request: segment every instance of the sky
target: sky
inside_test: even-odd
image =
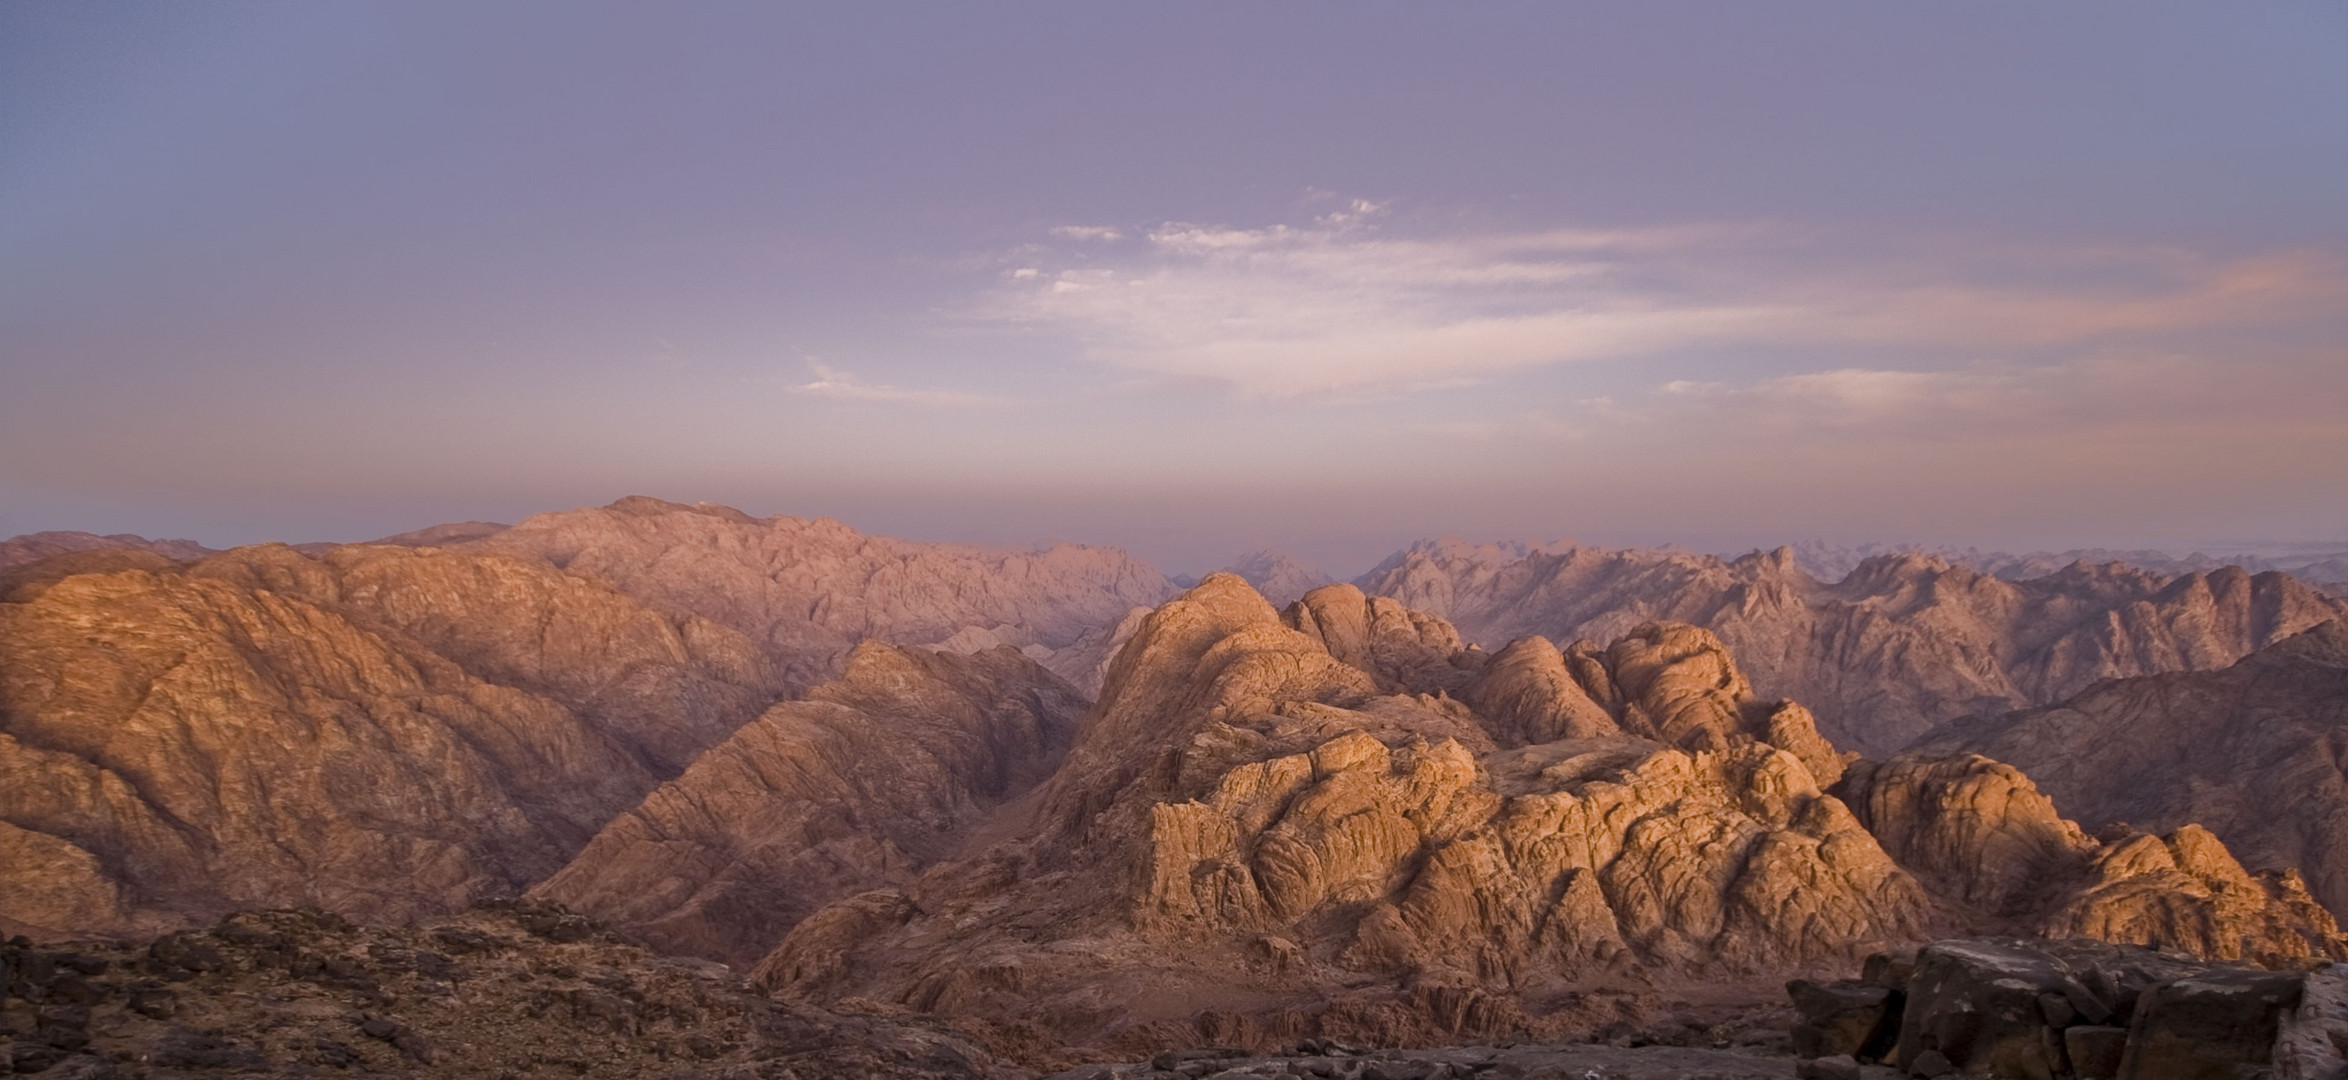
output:
[[[0,534],[71,528],[231,542],[370,538],[449,519],[501,520],[639,494],[811,517],[924,540],[1115,543],[1178,572],[1277,546],[1347,575],[1420,536],[1661,544],[1725,551],[1804,538],[2040,548],[2348,539],[2348,4],[2310,3],[929,4],[27,3],[0,4]]]

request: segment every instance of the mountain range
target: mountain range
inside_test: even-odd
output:
[[[936,1013],[1007,1061],[1068,1062],[1170,1046],[1336,1037],[1392,1044],[1590,1033],[1712,994],[1763,994],[1784,976],[1955,933],[2086,937],[2274,965],[2347,958],[2348,859],[2333,840],[2348,817],[2347,606],[2283,572],[2077,564],[2017,581],[1918,553],[1874,555],[1832,584],[1811,576],[1791,548],[1728,559],[1667,551],[1424,542],[1345,585],[1270,551],[1184,588],[1127,553],[1078,545],[993,549],[865,536],[841,524],[634,498],[515,523],[455,523],[366,544],[233,548],[56,533],[8,541],[0,583],[0,932],[45,939],[155,935],[254,908],[310,907],[385,923],[441,918],[501,896],[565,905],[665,953],[733,963],[778,997],[813,1008]]]

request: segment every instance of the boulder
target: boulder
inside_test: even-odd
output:
[[[1791,1031],[1796,1055],[1807,1058],[1849,1057],[1859,1061],[1880,1061],[1894,1046],[1904,994],[1898,990],[1860,980],[1841,980],[1825,984],[1799,978],[1787,983],[1787,993],[1804,1020]]]
[[[2080,1080],[2112,1080],[2119,1075],[2129,1032],[2123,1027],[2092,1025],[2077,1025],[2064,1030],[2065,1045],[2072,1069]]]
[[[2128,1045],[2118,1074],[2121,1080],[2232,1080],[2239,1075],[2238,1066],[2271,1064],[2283,1017],[2300,1006],[2305,977],[2299,974],[2233,969],[2217,969],[2154,986],[2141,997],[2131,1024]]]
[[[1928,1054],[1939,1054],[1960,1071],[2034,1080],[2051,1080],[2065,1072],[2061,1025],[2078,1015],[2108,1012],[2108,1008],[2074,977],[2068,965],[2053,955],[2020,943],[1968,939],[1936,942],[1920,951],[1909,986],[1897,1040],[1896,1062],[1914,1072]]]

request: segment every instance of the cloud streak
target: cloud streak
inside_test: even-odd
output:
[[[1374,394],[1471,383],[1543,366],[1651,357],[1687,349],[1812,347],[1873,350],[1886,360],[1883,378],[1823,377],[1811,384],[1861,396],[1899,394],[1895,368],[1925,369],[1985,361],[2059,363],[2120,343],[2161,348],[2199,334],[2288,332],[2348,309],[2348,275],[2334,258],[2288,251],[2218,259],[2167,247],[1993,243],[1972,238],[1923,238],[1901,243],[1756,225],[1706,225],[1620,230],[1559,229],[1465,235],[1400,236],[1381,207],[1362,201],[1305,223],[1243,228],[1168,221],[1106,248],[1117,229],[1055,230],[1085,243],[1081,251],[1032,252],[977,305],[982,316],[1067,335],[1095,362],[1157,376],[1214,382],[1248,399]]]
[[[852,374],[811,359],[807,362],[814,377],[811,381],[791,385],[789,389],[792,394],[843,402],[955,409],[1003,406],[1011,400],[1000,396],[948,390],[903,388],[893,386],[865,383]]]

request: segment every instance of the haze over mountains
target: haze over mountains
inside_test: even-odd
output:
[[[1954,932],[2088,937],[2275,964],[2348,955],[2334,916],[2348,901],[2342,618],[2348,607],[2284,573],[2078,565],[2015,581],[1917,553],[1873,556],[1831,584],[1806,573],[1790,548],[1731,559],[1668,551],[1419,543],[1348,585],[1269,551],[1185,589],[1122,551],[1064,544],[1011,551],[870,537],[838,524],[638,498],[501,525],[463,522],[361,545],[261,545],[217,553],[121,538],[20,539],[0,584],[0,931],[50,937],[157,933],[255,907],[309,906],[392,923],[445,916],[485,898],[526,894],[582,910],[663,951],[753,967],[772,993],[825,1007],[871,1001],[953,1017],[994,1052],[1017,1058],[1335,1035],[1387,1044],[1581,1032],[1657,1016],[1656,987],[1744,986]]]

